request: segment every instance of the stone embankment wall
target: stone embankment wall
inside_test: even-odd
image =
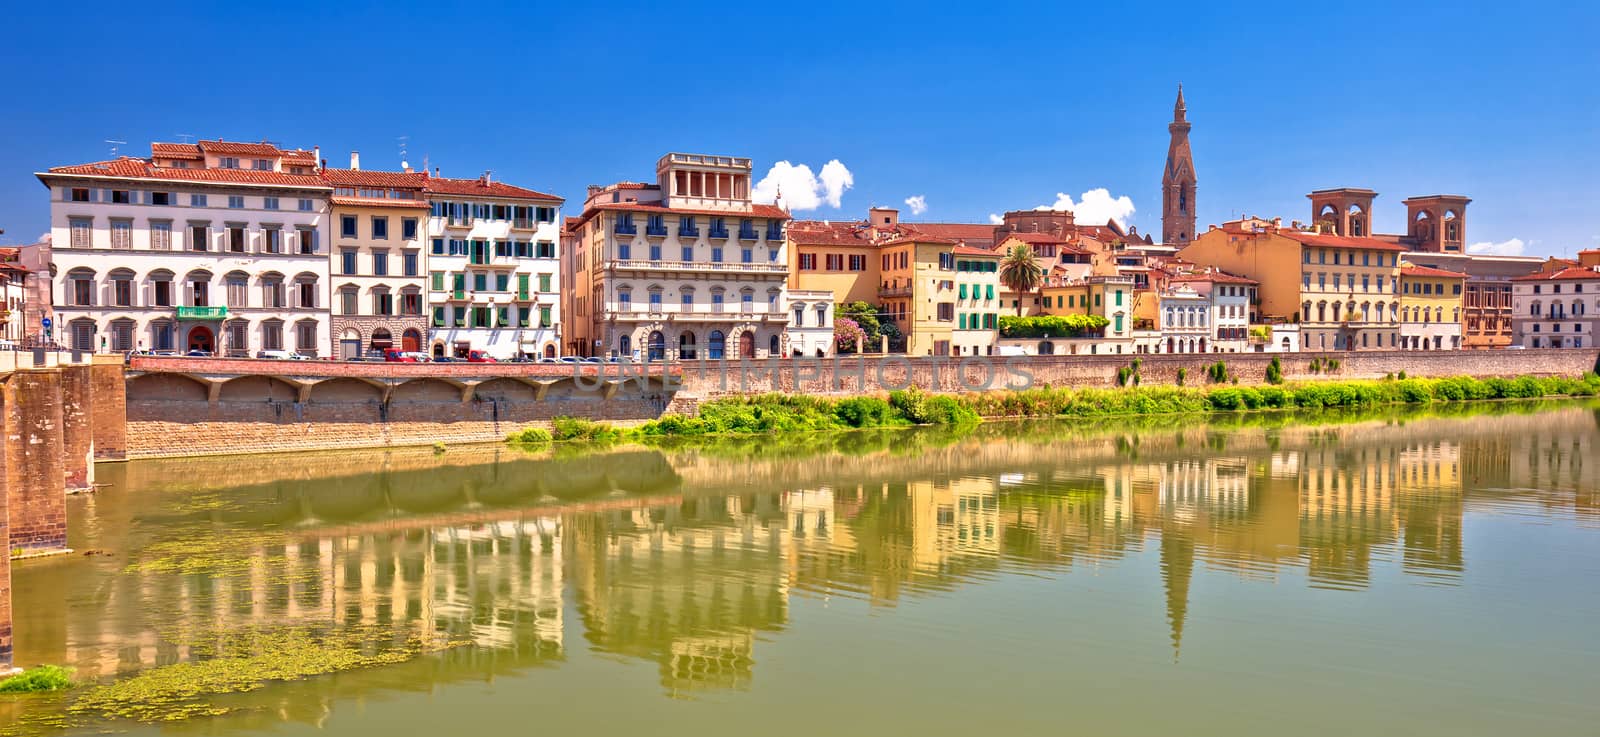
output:
[[[672,412],[694,414],[702,400],[774,391],[837,395],[884,391],[913,385],[928,391],[955,392],[1037,385],[1114,387],[1118,370],[1129,366],[1136,356],[1081,356],[946,359],[887,357],[683,363],[668,369],[653,364],[647,376],[618,376],[619,369],[540,364],[400,364],[164,358],[135,358],[126,385],[126,454],[136,458],[499,441],[512,430],[568,415],[629,425]],[[1592,350],[1279,354],[1287,379],[1373,379],[1403,372],[1416,377],[1452,376],[1579,375],[1593,367],[1598,353]],[[1244,384],[1262,383],[1273,354],[1139,355],[1141,385],[1176,383],[1179,369],[1187,371],[1187,385],[1204,387],[1206,367],[1220,361]],[[1311,363],[1336,361],[1338,369],[1312,372]],[[100,448],[100,423],[95,422],[96,449]]]

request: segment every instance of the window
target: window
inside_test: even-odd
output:
[[[242,277],[228,277],[225,287],[226,306],[237,308],[248,308],[247,279]]]
[[[552,326],[552,310],[550,306],[541,305],[539,308],[539,328],[548,328]]]
[[[357,302],[357,290],[354,288],[346,288],[339,291],[340,303],[340,314],[347,315],[354,315],[358,313]]]
[[[349,238],[353,238],[357,237],[357,218],[353,215],[341,215],[341,229],[340,231],[341,237]]]
[[[190,239],[192,251],[205,251],[209,250],[208,243],[209,238],[208,227],[204,225],[191,225]]]
[[[384,276],[388,275],[387,262],[388,251],[376,250],[371,253],[372,261],[372,274],[378,276]]]
[[[403,254],[403,276],[414,277],[420,275],[420,263],[419,254],[414,251],[409,251]]]
[[[92,220],[81,218],[73,218],[69,222],[71,246],[75,248],[89,248],[92,244]]]
[[[936,319],[940,321],[949,322],[954,320],[954,303],[944,302],[936,304]]]
[[[263,307],[281,309],[286,307],[286,297],[283,283],[279,278],[262,279]]]
[[[299,253],[304,255],[316,253],[317,247],[316,230],[309,228],[298,228],[297,231],[299,247]]]
[[[474,291],[481,292],[488,291],[488,287],[487,274],[482,272],[473,274]]]
[[[219,167],[225,169],[236,169],[240,168],[239,159],[235,157],[221,157],[219,161]]]
[[[127,220],[113,220],[111,223],[111,248],[118,249],[127,250],[131,248],[131,242],[132,222]]]
[[[543,259],[556,258],[555,243],[548,241],[541,241],[536,244],[536,256]]]
[[[552,288],[552,274],[538,274],[538,291],[542,293],[548,293],[554,291]]]
[[[432,239],[431,248],[431,253],[434,255],[445,255],[445,240],[441,238]]]
[[[541,223],[554,223],[556,216],[556,208],[550,207],[536,207],[536,220]]]
[[[866,270],[866,256],[862,255],[849,255],[849,270],[857,272]]]
[[[799,255],[799,268],[802,270],[816,270],[816,254],[810,253],[803,253]]]
[[[299,211],[306,212],[314,211],[313,200],[303,198],[298,200],[297,206]]]
[[[90,190],[87,188],[74,188],[70,190],[70,201],[75,202],[90,202]]]
[[[153,289],[152,300],[154,306],[167,307],[172,307],[172,282],[167,280],[157,280],[152,285]]]
[[[495,274],[495,291],[500,292],[505,292],[509,291],[509,274],[503,272]]]
[[[94,284],[92,275],[75,275],[70,277],[72,289],[72,299],[71,304],[78,306],[93,306],[93,300]]]
[[[112,190],[110,202],[117,204],[131,204],[131,193],[127,190]]]
[[[276,227],[268,227],[263,229],[262,233],[263,237],[263,252],[273,254],[279,254],[283,252],[282,247],[282,232],[280,228]]]
[[[941,270],[952,270],[954,266],[954,257],[952,253],[939,253],[938,268]]]
[[[207,207],[207,195],[203,194],[190,194],[190,201],[191,207]]]
[[[741,249],[741,263],[753,263],[753,249],[746,247]]]
[[[394,314],[393,307],[393,297],[388,291],[379,291],[372,294],[373,302],[374,314],[379,315],[390,315]]]
[[[112,276],[113,296],[112,305],[121,307],[128,307],[133,305],[133,297],[132,278],[129,276]]]
[[[371,237],[374,239],[388,239],[388,216],[372,216],[371,221]]]
[[[163,192],[151,192],[149,195],[149,204],[159,206],[169,206],[172,202],[171,193]]]
[[[246,252],[245,230],[243,226],[235,225],[231,225],[227,228],[228,248],[230,252],[239,253]]]
[[[356,273],[357,257],[357,251],[354,249],[341,249],[341,273],[347,275],[352,275]]]
[[[270,171],[273,169],[272,162],[270,159],[253,159],[253,169],[263,171]]]
[[[721,263],[723,260],[723,248],[719,246],[711,248],[711,261],[715,263]]]
[[[263,208],[267,210],[279,210],[279,198],[275,197],[265,197],[263,200]]]
[[[416,238],[418,234],[418,222],[417,218],[411,217],[402,218],[402,239],[407,240],[411,240]]]
[[[240,196],[228,196],[228,209],[243,209],[245,206],[244,201],[244,197]]]
[[[298,306],[302,308],[316,308],[318,305],[317,295],[318,291],[315,282],[300,282],[297,286],[299,293]]]

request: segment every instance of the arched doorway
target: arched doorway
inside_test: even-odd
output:
[[[212,354],[215,350],[215,334],[209,327],[201,325],[190,329],[187,341],[187,350],[197,350]]]
[[[419,350],[420,344],[422,337],[420,331],[414,328],[411,328],[404,331],[402,338],[402,350],[409,352],[415,352]]]
[[[627,358],[631,358],[631,337],[625,334],[619,337],[618,346],[618,353],[620,357]]]
[[[1168,337],[1166,342],[1167,346],[1167,354],[1176,353],[1175,346],[1175,339],[1172,337]]]
[[[545,344],[543,351],[543,356],[546,358],[556,358],[556,346],[553,344]]]
[[[663,361],[665,358],[665,339],[662,331],[653,331],[648,338],[648,347],[647,360],[652,361]]]
[[[725,336],[721,330],[713,330],[709,336],[708,357],[714,360],[719,360],[725,358]]]
[[[1038,344],[1037,351],[1039,355],[1054,355],[1054,349],[1053,342],[1049,341],[1042,341]]]
[[[382,328],[378,328],[373,331],[370,341],[370,346],[371,350],[380,352],[393,347],[392,334],[386,329]]]
[[[679,342],[678,356],[680,360],[692,360],[696,358],[696,338],[693,332],[687,330],[680,333]]]
[[[432,347],[432,356],[435,358],[443,357],[445,354],[445,347],[443,343],[435,342]]]
[[[769,357],[778,357],[780,354],[780,340],[778,335],[774,334],[769,338]]]
[[[752,331],[746,331],[741,333],[739,341],[740,347],[740,357],[745,358],[755,358],[755,340]]]
[[[1207,347],[1206,339],[1201,337],[1198,341],[1198,353],[1204,353],[1208,352]]]

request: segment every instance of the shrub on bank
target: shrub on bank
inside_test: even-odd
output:
[[[594,421],[566,416],[553,418],[550,434],[552,439],[564,441],[571,440],[608,441],[620,439],[623,433],[608,423]]]
[[[0,680],[0,693],[27,693],[63,690],[73,686],[72,671],[64,667],[52,665],[42,665],[24,671],[16,675]]]
[[[532,427],[508,434],[505,442],[516,444],[533,444],[548,443],[553,439],[551,433],[541,428]]]

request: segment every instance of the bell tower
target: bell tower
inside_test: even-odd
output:
[[[1168,126],[1171,137],[1162,182],[1162,241],[1163,245],[1185,246],[1195,237],[1196,223],[1195,205],[1196,177],[1188,136],[1191,125],[1186,119],[1186,105],[1180,83],[1174,109],[1174,119]]]

